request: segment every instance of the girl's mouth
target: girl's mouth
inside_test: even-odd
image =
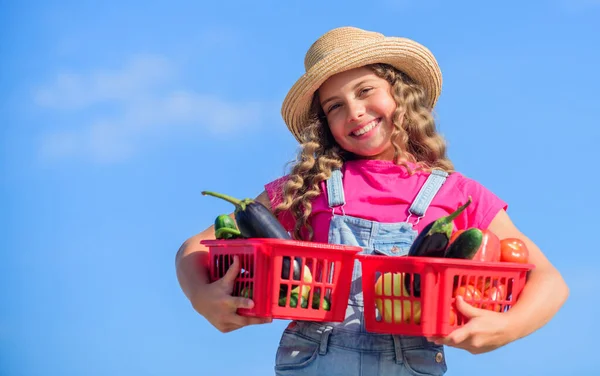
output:
[[[380,124],[380,118],[377,118],[364,125],[357,129],[353,131],[352,131],[350,135],[357,138],[362,138],[366,136],[368,134]]]

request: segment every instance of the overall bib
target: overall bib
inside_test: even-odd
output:
[[[329,323],[302,321],[292,321],[284,331],[276,355],[275,373],[279,376],[304,375],[351,376],[365,376],[390,375],[405,376],[424,375],[441,376],[447,371],[443,347],[429,342],[423,337],[403,336],[380,334],[366,332],[364,325],[364,305],[360,261],[355,261],[346,317],[342,323]],[[363,254],[376,254],[394,257],[406,255],[418,233],[410,222],[411,218],[417,221],[423,217],[429,205],[447,177],[447,173],[439,170],[434,170],[420,190],[409,210],[408,218],[403,222],[393,223],[382,223],[345,215],[343,208],[345,202],[342,173],[340,170],[334,170],[331,177],[326,181],[328,202],[332,212],[332,217],[329,232],[329,243],[350,245],[363,247]]]

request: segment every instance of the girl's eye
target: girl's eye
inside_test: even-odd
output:
[[[361,89],[359,93],[360,96],[364,95],[365,94],[366,94],[374,88],[370,87],[367,87],[362,89]]]
[[[328,108],[327,113],[329,113],[340,106],[339,104],[334,104],[332,105]]]

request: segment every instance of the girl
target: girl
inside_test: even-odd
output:
[[[517,229],[505,211],[507,205],[479,183],[454,171],[451,161],[446,157],[444,140],[436,131],[432,112],[441,90],[441,72],[433,55],[422,45],[404,38],[393,38],[355,28],[345,27],[332,30],[320,37],[308,50],[305,60],[306,73],[294,84],[283,103],[282,112],[285,123],[301,145],[299,157],[290,174],[268,184],[257,200],[273,210],[281,222],[296,239],[362,246],[364,253],[376,253],[393,257],[405,255],[420,230],[428,223],[453,211],[471,196],[472,204],[454,221],[458,230],[473,227],[488,228],[500,238],[517,237],[524,240],[530,251],[530,260],[536,267],[530,274],[519,301],[511,310],[501,313],[477,309],[458,299],[456,308],[471,320],[445,338],[429,338],[375,334],[365,331],[359,263],[355,265],[346,318],[342,323],[292,322],[284,332],[276,356],[276,375],[443,375],[446,371],[443,345],[458,347],[474,353],[488,352],[534,332],[550,320],[566,300],[568,289],[559,273],[550,263],[537,246]],[[238,259],[221,280],[208,284],[206,250],[198,241],[213,238],[212,227],[186,241],[177,254],[177,273],[182,288],[196,310],[221,331],[226,332],[268,320],[238,316],[235,309],[252,306],[252,300],[230,296],[233,281],[239,272]]]

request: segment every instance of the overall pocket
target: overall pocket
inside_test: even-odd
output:
[[[373,248],[372,253],[381,255],[390,256],[405,256],[407,255],[414,240],[415,239],[408,239],[400,238],[402,239],[395,240],[375,241],[373,244]]]
[[[378,236],[375,237],[373,243],[373,254],[377,254],[389,256],[406,256],[418,234],[416,230],[412,228],[412,225],[408,223],[400,223],[394,224],[381,225],[378,232]]]
[[[277,350],[276,354],[275,371],[297,371],[305,369],[311,365],[315,361],[318,356],[319,343],[300,336],[292,332],[284,331]]]
[[[443,346],[430,343],[423,339],[424,345],[420,347],[412,347],[404,348],[403,351],[404,365],[414,376],[441,376],[446,373],[447,369],[444,350]]]

